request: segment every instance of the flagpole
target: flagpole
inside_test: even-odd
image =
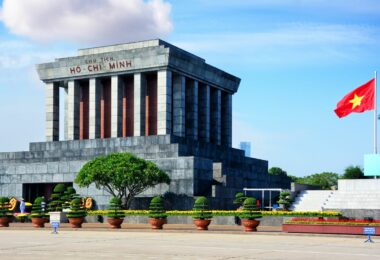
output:
[[[377,119],[378,121],[377,114],[377,71],[374,72],[375,77],[375,81],[374,96],[374,153],[377,154]]]
[[[374,95],[374,153],[377,154],[377,119],[378,121],[377,112],[377,71],[374,71],[375,80]],[[375,175],[374,179],[377,179],[377,176]]]

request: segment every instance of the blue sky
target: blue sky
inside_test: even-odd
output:
[[[362,165],[363,155],[373,151],[373,112],[354,114],[339,120],[333,111],[338,101],[348,92],[372,78],[374,69],[380,70],[379,52],[380,42],[380,2],[375,0],[337,0],[333,1],[317,0],[269,0],[170,1],[156,0],[150,1],[132,0],[122,6],[118,0],[94,1],[67,0],[49,2],[50,6],[43,0],[28,0],[29,7],[20,7],[22,0],[0,1],[0,93],[0,151],[11,151],[26,150],[30,141],[44,141],[44,89],[35,72],[34,64],[51,60],[55,58],[74,54],[78,48],[159,37],[206,59],[208,63],[240,77],[242,81],[238,92],[233,99],[233,141],[235,148],[240,141],[251,141],[253,157],[269,160],[269,166],[279,166],[294,175],[301,176],[326,171],[341,173],[348,165]],[[56,16],[44,14],[45,9],[53,14],[62,11],[66,18],[59,20]],[[118,18],[117,11],[123,8],[125,13],[132,10],[128,20],[124,14]],[[53,11],[57,7],[50,3],[59,3],[60,10]],[[92,21],[93,13],[101,15]]]

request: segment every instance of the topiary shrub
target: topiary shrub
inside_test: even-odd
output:
[[[45,201],[44,200],[42,197],[37,197],[34,202],[32,207],[31,214],[28,216],[31,218],[46,218],[49,216],[42,211],[41,203]]]
[[[280,194],[278,202],[281,205],[283,205],[283,208],[287,211],[290,206],[292,202],[291,195],[290,191],[282,191]]]
[[[210,219],[212,218],[212,214],[210,210],[209,209],[209,204],[207,198],[202,196],[202,197],[197,198],[194,204],[193,209],[193,213],[192,217],[195,219]]]
[[[67,215],[67,218],[81,218],[86,216],[87,215],[86,210],[82,207],[81,198],[76,198],[72,200],[70,204],[70,211]]]
[[[59,184],[58,184],[54,187],[53,192],[53,193],[57,193],[62,194],[66,189],[65,185],[61,183]]]
[[[262,217],[261,211],[260,213],[258,210],[256,204],[256,198],[250,197],[249,197],[245,199],[243,203],[243,210],[237,215],[243,219],[247,219],[251,220]]]
[[[6,217],[11,218],[12,216],[12,215],[9,210],[10,205],[9,202],[9,198],[7,197],[0,197],[0,217]]]
[[[55,186],[53,190],[52,199],[50,203],[48,205],[48,210],[51,211],[62,211],[62,205],[64,202],[62,198],[64,196],[64,192],[66,188],[64,184],[60,183]]]
[[[109,203],[109,208],[107,213],[107,217],[110,218],[123,218],[125,217],[125,213],[122,209],[121,205],[122,203],[120,199],[116,197],[112,197]]]
[[[247,197],[244,193],[240,192],[238,192],[237,194],[236,192],[235,198],[233,202],[233,204],[237,204],[241,206],[242,205],[244,201]]]
[[[61,197],[62,205],[62,209],[66,209],[70,208],[70,204],[73,199],[81,197],[77,194],[76,195],[76,190],[72,187],[68,186],[64,191]]]
[[[166,212],[164,208],[164,202],[162,198],[158,196],[157,196],[153,198],[152,199],[149,206],[149,217],[152,218],[166,218],[167,216]]]

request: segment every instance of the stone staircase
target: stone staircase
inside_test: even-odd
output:
[[[325,207],[326,203],[333,197],[335,196],[336,192],[337,191],[327,190],[304,190],[306,191],[301,191],[295,199],[290,209],[296,211],[321,211],[326,208]]]
[[[323,208],[327,210],[340,209],[369,209],[373,210],[376,209],[380,209],[380,191],[337,191],[325,204]]]

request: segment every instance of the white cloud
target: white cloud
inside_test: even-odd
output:
[[[2,9],[0,12],[0,18],[11,32],[18,35],[25,36],[34,40],[47,42],[60,41],[73,41],[78,43],[93,44],[106,44],[131,41],[161,37],[171,32],[173,26],[170,18],[171,5],[163,0],[150,0],[148,1],[140,0],[56,0],[4,0]]]

